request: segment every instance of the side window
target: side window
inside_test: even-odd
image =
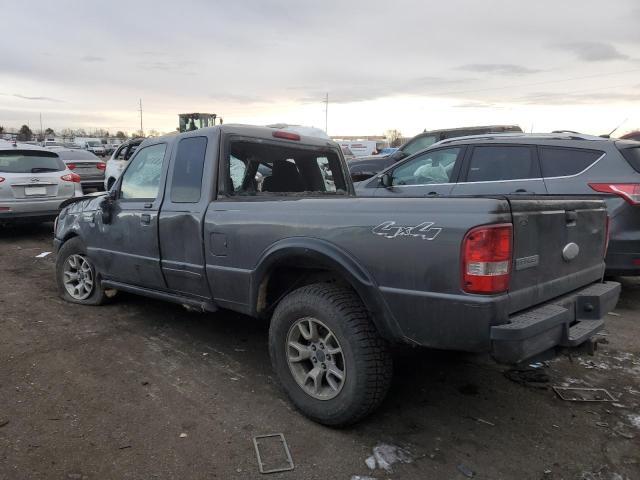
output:
[[[201,196],[202,177],[207,143],[207,137],[188,137],[179,141],[173,171],[171,190],[171,201],[175,203],[195,203],[199,201]]]
[[[466,181],[471,182],[475,182],[537,178],[539,176],[532,150],[529,146],[478,146],[473,149]]]
[[[574,175],[584,170],[594,163],[599,158],[604,154],[600,151],[549,147],[539,147],[540,158],[543,177],[554,177]]]
[[[161,179],[162,167],[167,144],[157,144],[142,149],[138,153],[131,161],[128,169],[124,172],[120,189],[120,198],[125,199],[154,200],[157,196]]]
[[[124,158],[125,160],[129,160],[133,155],[138,148],[139,147],[139,143],[138,145],[130,145],[127,150]]]
[[[413,159],[408,161],[394,170],[393,173],[392,186],[450,183],[456,160],[460,152],[460,148],[449,148],[425,153]]]
[[[226,185],[227,192],[232,195],[251,195],[305,193],[312,194],[347,194],[347,186],[343,173],[338,152],[333,150],[270,144],[244,141],[235,141],[230,144],[230,149]]]
[[[128,148],[128,146],[122,146],[118,151],[115,157],[118,160],[125,160],[126,158],[125,156],[127,152]]]

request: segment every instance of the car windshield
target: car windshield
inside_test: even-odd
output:
[[[59,151],[57,152],[61,159],[65,161],[72,160],[88,160],[101,161],[93,153],[88,151],[82,150],[68,150],[66,151]]]
[[[95,141],[89,141],[86,143],[90,146],[95,147],[101,146],[103,145],[99,142]]]
[[[426,135],[426,136],[419,137],[412,141],[408,144],[402,149],[406,156],[411,155],[432,145],[437,140],[435,136]]]
[[[19,151],[11,150],[13,151],[0,151],[0,172],[7,173],[31,173],[54,172],[65,170],[65,166],[56,153],[36,150],[32,151],[27,150]]]

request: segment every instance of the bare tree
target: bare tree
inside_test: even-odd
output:
[[[396,129],[390,129],[386,130],[385,135],[385,136],[387,140],[388,140],[391,147],[396,147],[400,146],[402,135],[400,131]]]

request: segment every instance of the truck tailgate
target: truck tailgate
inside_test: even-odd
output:
[[[601,200],[579,199],[564,197],[540,198],[508,197],[512,212],[514,233],[514,260],[509,293],[509,312],[513,313],[570,292],[602,278],[604,271],[604,253],[606,238],[606,206]]]

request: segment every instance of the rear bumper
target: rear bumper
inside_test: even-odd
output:
[[[604,326],[604,316],[616,306],[620,293],[620,284],[616,282],[593,283],[594,284],[536,307],[510,317],[509,323],[491,327],[492,356],[498,361],[504,363],[517,363],[555,347],[576,347],[587,341]]]
[[[23,200],[7,202],[0,202],[0,207],[4,208],[0,212],[0,221],[9,221],[17,219],[40,218],[53,218],[57,216],[59,212],[59,206],[67,198],[56,198],[54,199],[30,200]],[[7,208],[10,210],[3,210]]]

